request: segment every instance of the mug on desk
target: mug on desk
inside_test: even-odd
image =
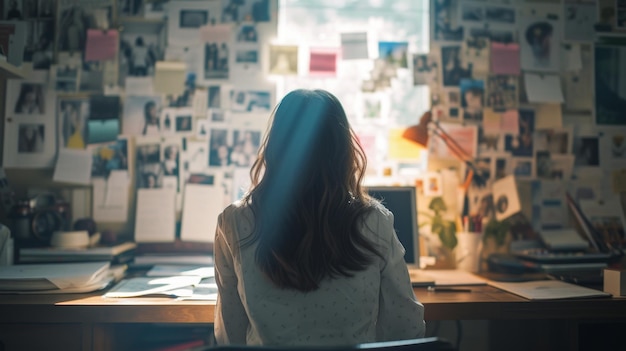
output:
[[[458,269],[464,270],[469,272],[478,273],[480,269],[480,252],[482,248],[482,233],[478,232],[467,232],[463,231],[456,233],[457,237],[457,245],[455,249],[456,265]]]

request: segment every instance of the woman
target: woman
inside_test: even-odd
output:
[[[269,132],[251,169],[252,188],[243,199],[226,208],[219,216],[215,239],[215,274],[219,291],[215,319],[215,334],[219,344],[280,345],[345,345],[367,342],[416,338],[424,335],[423,307],[414,296],[403,255],[404,251],[393,229],[393,214],[365,193],[361,186],[366,163],[365,155],[349,125],[345,112],[336,97],[325,91],[296,90],[286,95],[275,111]]]

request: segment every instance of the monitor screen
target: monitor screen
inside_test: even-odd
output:
[[[388,209],[394,214],[394,228],[400,241],[404,247],[406,252],[404,257],[407,264],[414,265],[419,267],[419,245],[417,225],[416,194],[416,188],[411,186],[371,186],[366,188],[370,195],[380,201]]]

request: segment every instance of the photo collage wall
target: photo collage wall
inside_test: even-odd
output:
[[[470,213],[489,218],[497,215],[491,188],[494,182],[512,174],[517,180],[533,182],[532,205],[532,225],[536,231],[562,228],[570,226],[565,194],[570,193],[575,200],[597,207],[606,202],[611,202],[626,189],[621,175],[626,163],[626,118],[626,92],[623,88],[626,83],[626,46],[608,38],[626,38],[624,18],[626,11],[619,1],[581,1],[533,2],[444,0],[431,2],[431,49],[429,53],[413,55],[414,83],[430,85],[432,110],[439,124],[473,156],[480,175],[487,182],[473,183],[469,189]],[[448,149],[439,141],[430,139],[430,157],[455,158]],[[625,226],[623,212],[621,206],[610,213],[617,221],[621,247],[626,246]]]

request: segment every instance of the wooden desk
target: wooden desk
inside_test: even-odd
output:
[[[214,320],[214,302],[190,301],[181,302],[166,298],[104,299],[100,292],[88,294],[45,295],[0,295],[0,340],[5,343],[6,350],[18,349],[109,350],[125,349],[130,341],[119,341],[127,337],[133,325],[147,324],[196,325],[210,327]],[[447,320],[492,320],[501,326],[506,321],[535,321],[540,320],[565,321],[569,328],[583,321],[601,321],[626,322],[626,298],[610,298],[575,300],[563,300],[532,302],[488,286],[471,287],[472,292],[430,292],[422,288],[415,288],[416,296],[425,306],[425,317],[426,321]]]

